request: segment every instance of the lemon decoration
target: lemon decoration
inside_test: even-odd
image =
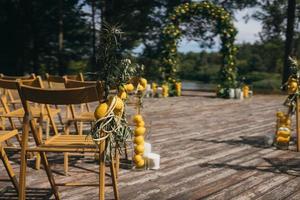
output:
[[[140,78],[140,81],[139,82],[142,87],[143,85],[143,88],[146,88],[147,84],[147,80],[144,78]]]
[[[131,92],[135,89],[134,88],[133,84],[129,83],[130,84],[126,84],[124,87],[127,92]]]
[[[121,98],[117,97],[115,108],[115,110],[122,110],[124,108],[124,104]]]
[[[125,91],[121,91],[118,93],[118,97],[122,99],[123,100],[127,99],[127,93]]]
[[[108,106],[109,107],[107,103],[102,103],[98,105],[94,113],[95,118],[98,119],[99,119],[106,116],[108,110]]]
[[[144,143],[144,137],[142,136],[138,136],[134,138],[134,143],[137,145],[143,145]]]
[[[288,81],[288,94],[295,94],[297,91],[298,87],[298,83],[296,79],[292,78],[291,77]]]
[[[133,159],[135,163],[137,163],[143,160],[143,157],[140,155],[134,155]]]
[[[145,89],[146,88],[141,85],[138,85],[137,90],[140,91],[144,91]]]
[[[143,154],[144,152],[144,145],[142,144],[140,145],[136,145],[134,149],[135,153],[138,155],[139,154]]]
[[[279,117],[283,117],[284,115],[284,113],[280,111],[276,113],[276,115],[279,119]]]
[[[144,160],[140,160],[140,161],[136,163],[136,167],[141,168],[145,165],[145,160],[143,159]]]
[[[277,140],[278,143],[288,143],[290,141],[290,137],[284,138],[286,137],[278,137]]]
[[[144,126],[145,124],[142,115],[138,114],[136,114],[133,118],[133,122],[135,123],[136,127],[134,132],[134,136],[135,136],[133,141],[135,146],[134,149],[135,154],[133,158],[134,162],[135,160],[135,165],[137,168],[141,168],[142,167],[145,165],[145,161],[142,156],[144,152],[144,143],[145,143],[144,139],[144,135],[146,131],[145,127]]]
[[[144,127],[145,125],[144,121],[140,121],[142,122],[137,123],[137,127]]]
[[[143,121],[143,117],[140,115],[138,114],[133,117],[133,120],[135,123],[139,123]]]
[[[146,129],[143,127],[137,127],[135,130],[134,134],[136,135],[134,136],[140,136],[145,134]]]

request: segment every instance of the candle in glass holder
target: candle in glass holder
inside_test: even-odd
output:
[[[155,153],[148,153],[145,157],[147,161],[148,165],[148,168],[151,169],[159,169],[160,167],[160,155]]]
[[[144,149],[145,147],[144,152],[144,156],[148,156],[146,155],[152,152],[151,151],[152,147],[150,143],[146,142],[144,144]]]

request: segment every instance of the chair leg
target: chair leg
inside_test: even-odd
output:
[[[115,151],[115,158],[112,157],[112,160],[115,159],[115,164],[116,176],[118,179],[118,175],[120,166],[120,158],[118,150],[118,148],[116,148]]]
[[[51,170],[45,153],[44,152],[40,152],[41,159],[42,163],[44,166],[48,179],[52,189],[52,191],[54,195],[56,200],[60,200],[60,198],[57,187],[55,183],[55,181]]]
[[[20,167],[19,184],[19,200],[25,200],[26,196],[26,176],[27,158],[27,150],[28,144],[29,126],[29,122],[27,117],[24,117],[23,124],[22,142],[21,147],[21,155],[20,159],[21,159],[20,163]]]
[[[46,139],[48,139],[50,134],[50,121],[48,117],[47,116],[46,123]]]
[[[116,200],[119,200],[119,194],[117,186],[117,174],[115,166],[115,165],[113,157],[112,160],[110,164],[110,167],[112,182],[114,194],[114,196]]]
[[[38,121],[38,136],[40,141],[42,141],[43,129],[43,120],[41,116]],[[41,158],[39,153],[37,153],[36,158],[35,165],[35,169],[38,170],[40,169],[41,163]]]
[[[65,153],[64,154],[64,174],[67,175],[68,175],[69,164],[68,160],[69,162],[69,156],[67,152]]]
[[[83,133],[83,122],[79,122],[79,135],[82,135]]]
[[[105,198],[105,158],[105,141],[101,141],[99,145],[99,200],[104,200]]]
[[[26,198],[26,175],[27,159],[26,150],[22,150],[21,153],[21,162],[20,167],[19,184],[19,200],[25,200]],[[22,149],[24,148],[23,146]],[[23,142],[22,144],[24,144]]]
[[[64,124],[63,119],[61,115],[61,113],[58,113],[59,120],[62,126]],[[56,104],[55,107],[56,109],[60,109],[59,108]]]
[[[0,157],[3,162],[4,166],[5,167],[8,174],[17,192],[18,194],[19,192],[19,187],[17,179],[13,171],[13,169],[9,162],[9,161],[3,147],[0,147]]]
[[[40,170],[41,160],[41,158],[39,154],[36,154],[35,167],[36,170]]]

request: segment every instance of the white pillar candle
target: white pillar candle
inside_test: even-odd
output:
[[[158,87],[156,92],[157,92],[158,95],[162,95],[162,87]]]
[[[244,99],[244,95],[242,91],[240,94],[240,95],[239,99],[242,100]]]
[[[145,97],[150,97],[150,93],[151,95],[152,93],[151,85],[149,84],[147,84],[146,88]]]
[[[160,155],[154,153],[150,153],[145,156],[145,157],[148,163],[149,170],[150,169],[159,169],[160,167]]]
[[[229,98],[232,99],[235,97],[235,90],[233,88],[229,88]]]
[[[241,89],[240,88],[236,88],[235,91],[235,97],[236,99],[240,99],[240,94],[241,96],[240,92],[241,94]]]
[[[144,144],[144,156],[147,156],[150,152],[151,154],[152,147],[150,143],[146,142]]]

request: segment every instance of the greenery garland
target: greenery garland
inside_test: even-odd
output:
[[[297,60],[290,57],[289,59],[290,75],[288,81],[281,87],[283,88],[287,88],[288,92],[288,95],[284,103],[284,105],[288,107],[289,108],[288,112],[289,116],[290,114],[294,114],[296,110],[296,106],[297,96],[298,98],[300,94],[299,90],[300,82],[300,69],[298,65]]]
[[[237,52],[237,49],[234,43],[237,31],[233,24],[231,15],[223,8],[216,5],[208,1],[204,1],[202,2],[193,2],[180,5],[176,7],[169,17],[169,21],[163,30],[161,38],[162,40],[162,50],[161,59],[163,68],[161,68],[161,72],[169,83],[176,79],[177,55],[177,45],[182,35],[182,31],[180,28],[180,23],[190,21],[193,16],[201,16],[202,18],[216,22],[216,33],[219,34],[222,44],[221,52],[223,56],[223,61],[219,76],[219,87],[217,93],[218,96],[223,97],[229,97],[229,88],[235,88],[237,85],[237,74],[235,57]]]

